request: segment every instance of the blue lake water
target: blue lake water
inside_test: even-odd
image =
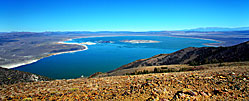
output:
[[[38,74],[57,79],[62,79],[77,78],[82,76],[80,75],[88,76],[96,72],[106,72],[112,70],[121,66],[139,59],[148,58],[155,55],[165,53],[171,53],[184,48],[191,47],[203,47],[205,43],[218,43],[215,41],[198,39],[184,38],[169,37],[161,36],[119,36],[115,37],[96,37],[88,38],[74,39],[68,42],[75,42],[79,43],[84,42],[93,42],[98,44],[92,45],[88,45],[88,50],[73,53],[69,53],[57,55],[45,58],[37,62],[19,67],[14,69]],[[160,41],[160,43],[142,43],[136,44],[120,42],[120,40],[149,40]],[[98,41],[112,41],[115,43],[98,43]]]

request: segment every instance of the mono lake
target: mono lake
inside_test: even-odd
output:
[[[62,54],[49,57],[42,59],[37,62],[19,67],[13,69],[22,71],[29,72],[57,79],[61,79],[78,78],[82,76],[89,76],[96,72],[106,72],[112,70],[121,66],[139,59],[149,58],[150,57],[158,54],[162,54],[171,53],[184,48],[191,47],[209,47],[202,44],[211,43],[217,43],[216,41],[199,39],[183,38],[172,37],[160,36],[117,36],[113,37],[94,37],[86,38],[74,39],[70,41],[65,41],[68,43],[86,43],[90,45],[87,45],[88,49],[84,51],[78,51],[80,52]],[[151,40],[152,43],[129,43],[134,41],[128,41],[131,40]],[[91,44],[95,42],[97,44]]]

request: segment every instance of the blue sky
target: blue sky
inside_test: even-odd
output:
[[[0,0],[0,31],[71,31],[148,31],[171,30],[176,30],[203,27],[249,27],[249,0]]]

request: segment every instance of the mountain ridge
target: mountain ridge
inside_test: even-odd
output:
[[[240,31],[249,30],[249,27],[202,27],[198,28],[190,29],[178,30],[181,31],[205,31],[203,32],[208,31]]]
[[[170,64],[181,64],[198,65],[214,63],[231,62],[245,61],[249,61],[249,41],[245,42],[240,44],[228,47],[202,47],[198,48],[194,47],[190,47],[188,48],[182,49],[173,53],[167,54],[162,54],[156,55],[150,58],[137,60],[128,64],[122,66],[114,70],[107,72],[107,75],[112,76],[116,76],[115,72],[119,72],[118,71],[127,69],[144,67],[149,66],[172,65]],[[119,75],[123,75],[126,73],[122,73]],[[115,75],[111,75],[111,74],[115,74]]]

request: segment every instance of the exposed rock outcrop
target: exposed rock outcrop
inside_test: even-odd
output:
[[[52,80],[52,79],[42,76],[26,72],[19,71],[17,70],[13,70],[0,67],[0,85],[7,84],[12,84],[22,82],[28,82],[41,81],[45,81]]]

